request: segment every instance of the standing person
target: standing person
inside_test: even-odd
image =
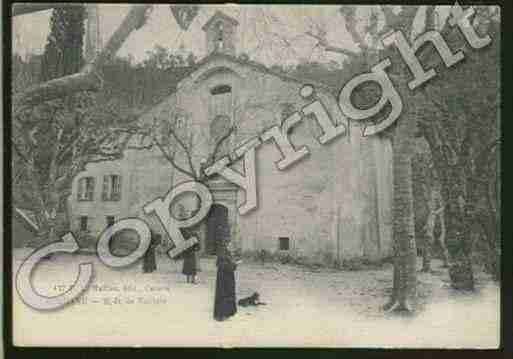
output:
[[[197,266],[197,258],[196,253],[199,248],[199,244],[197,243],[183,252],[180,256],[183,260],[182,272],[186,277],[186,282],[189,283],[196,284]],[[179,219],[184,220],[193,216],[191,214],[182,204],[178,204],[178,211],[177,215]],[[185,240],[189,240],[190,237],[195,237],[195,233],[189,228],[184,228],[182,231]]]
[[[143,272],[146,273],[150,273],[156,270],[157,269],[156,262],[156,258],[155,251],[156,247],[160,244],[161,240],[161,235],[157,234],[152,231],[151,236],[150,245],[144,256],[143,261]]]
[[[235,271],[238,263],[234,261],[231,251],[231,243],[226,240],[220,240],[218,245],[217,270],[214,310],[214,319],[218,321],[223,321],[234,315],[237,311],[236,304],[236,294]]]
[[[186,279],[187,283],[196,284],[197,266],[197,260],[196,253],[199,249],[199,245],[197,243],[191,247],[183,252],[183,259],[184,257],[183,263],[182,274],[186,275]]]

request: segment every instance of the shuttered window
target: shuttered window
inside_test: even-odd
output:
[[[102,200],[107,201],[119,201],[121,198],[121,176],[117,175],[105,175],[103,179]]]
[[[94,197],[94,178],[92,177],[84,177],[80,179],[79,178],[78,184],[77,199],[80,201],[92,201]]]

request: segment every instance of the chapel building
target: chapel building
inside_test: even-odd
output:
[[[197,228],[203,254],[215,255],[215,234],[219,227],[228,227],[233,240],[243,252],[264,250],[311,258],[317,261],[331,261],[362,257],[375,260],[390,256],[392,249],[392,154],[390,140],[376,136],[362,137],[361,123],[347,121],[337,105],[336,94],[338,90],[322,84],[314,84],[314,98],[303,98],[300,94],[304,81],[276,72],[237,53],[237,20],[218,11],[203,27],[208,53],[199,63],[197,69],[179,82],[176,91],[140,117],[141,123],[158,120],[164,133],[171,125],[189,148],[195,172],[212,152],[217,140],[235,123],[238,129],[224,142],[219,152],[220,156],[227,154],[240,144],[284,120],[317,98],[321,100],[334,123],[346,125],[346,133],[323,145],[316,139],[323,134],[314,118],[306,117],[289,131],[289,137],[296,150],[306,146],[310,154],[287,170],[279,170],[276,165],[282,155],[272,140],[257,147],[256,157],[258,196],[258,208],[245,215],[239,215],[237,208],[244,200],[244,190],[216,175],[207,183],[215,201],[208,218]],[[172,186],[191,179],[171,166],[158,148],[146,149],[127,149],[123,158],[118,161],[91,163],[74,180],[69,202],[73,232],[86,232],[97,236],[109,225],[122,218],[137,217],[144,219],[156,231],[168,237],[155,215],[144,215],[143,206],[166,194]],[[177,163],[187,169],[188,162],[177,144],[164,143],[176,157]],[[140,143],[142,139],[134,138],[131,142]],[[232,166],[241,170],[240,162]]]

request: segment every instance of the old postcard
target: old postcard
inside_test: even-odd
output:
[[[16,347],[234,347],[441,348],[497,348],[500,341],[501,234],[500,163],[501,14],[499,6],[289,5],[67,4],[17,3],[12,6],[11,100],[10,143],[4,144],[10,154],[12,197],[11,215],[12,275],[12,340]]]

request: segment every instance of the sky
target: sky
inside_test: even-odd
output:
[[[276,5],[272,6],[238,5],[202,6],[197,16],[187,31],[182,31],[173,17],[168,5],[155,5],[147,23],[139,30],[132,33],[118,53],[119,56],[130,57],[136,62],[142,61],[150,50],[156,45],[178,50],[181,46],[187,51],[191,51],[199,58],[203,57],[206,51],[205,36],[201,28],[218,9],[239,20],[237,54],[246,53],[253,59],[269,66],[278,63],[284,65],[293,64],[306,59],[324,62],[343,62],[341,55],[323,51],[319,47],[315,47],[316,41],[304,34],[312,24],[322,25],[327,32],[328,42],[332,45],[354,50],[358,49],[345,29],[344,17],[338,11],[339,6],[317,5]],[[50,10],[14,17],[13,22],[13,50],[23,56],[33,53],[42,53],[49,31]],[[101,36],[104,44],[127,14],[131,5],[127,4],[99,4]],[[371,6],[359,6],[357,12],[360,20],[358,26],[363,29]],[[418,15],[416,23],[421,21],[422,14]],[[284,45],[283,37],[287,40],[290,46]],[[395,6],[397,13],[401,6]]]

